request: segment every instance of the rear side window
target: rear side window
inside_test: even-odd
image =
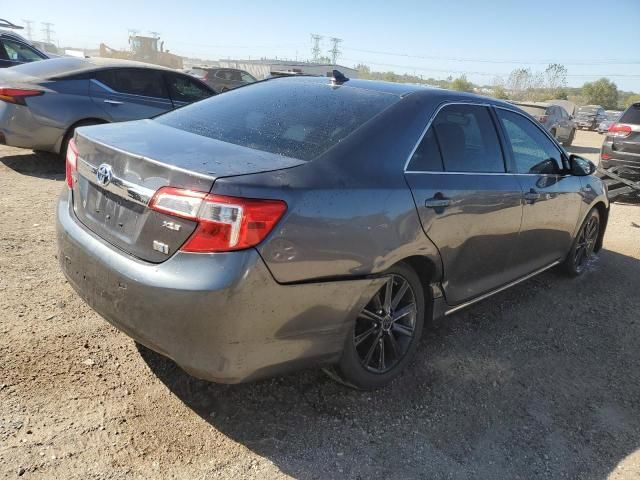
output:
[[[496,130],[487,107],[476,105],[448,105],[439,112],[433,121],[432,128],[440,148],[445,171],[452,172],[462,172],[495,173],[505,172],[505,166]]]
[[[4,49],[6,56],[8,60],[23,62],[30,62],[40,60],[47,58],[39,54],[33,49],[21,43],[10,40],[4,39],[0,43],[0,48]]]
[[[618,121],[621,123],[635,124],[640,125],[640,103],[636,103],[627,108],[627,109],[623,114]]]
[[[526,174],[553,174],[558,173],[562,164],[561,152],[537,126],[527,118],[519,114],[505,110],[497,109],[497,113],[506,135],[515,163],[517,173]]]
[[[180,75],[168,74],[166,76],[169,89],[169,93],[172,100],[191,103],[197,101],[210,97],[213,93],[211,91],[200,84],[187,77]]]
[[[408,166],[408,171],[434,172],[438,172],[444,169],[439,146],[435,137],[434,130],[431,126],[428,130],[414,153]]]
[[[103,70],[96,73],[96,79],[110,88],[121,93],[161,98],[168,98],[164,83],[162,76],[158,71],[147,69],[124,69]]]
[[[360,126],[400,99],[395,95],[345,86],[337,87],[322,83],[289,79],[275,79],[231,91],[157,117],[156,121],[182,130],[230,143],[303,160],[312,160],[343,140]]]

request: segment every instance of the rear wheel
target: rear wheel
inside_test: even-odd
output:
[[[593,208],[588,214],[581,227],[575,239],[570,252],[565,260],[564,265],[566,272],[571,276],[578,276],[584,273],[589,261],[593,255],[600,231],[600,215],[597,208]]]
[[[425,310],[424,292],[419,278],[413,269],[401,262],[386,273],[386,282],[374,295],[359,314],[345,344],[345,348],[340,362],[333,372],[343,383],[356,388],[368,390],[382,387],[397,377],[413,357],[422,333]]]

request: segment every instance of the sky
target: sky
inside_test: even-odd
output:
[[[469,80],[482,85],[491,85],[497,77],[507,78],[510,71],[522,67],[542,72],[548,63],[560,63],[568,67],[568,85],[576,87],[604,76],[614,81],[621,90],[640,91],[640,0],[617,0],[613,2],[586,0],[513,0],[473,1],[469,0],[365,1],[246,0],[225,2],[185,0],[124,1],[64,0],[52,6],[51,0],[30,0],[24,3],[12,2],[2,7],[2,17],[21,25],[24,20],[33,20],[33,40],[44,38],[41,22],[52,22],[53,40],[60,46],[96,48],[101,41],[115,48],[127,48],[128,29],[135,29],[145,36],[151,31],[159,32],[166,49],[181,55],[210,59],[275,57],[302,60],[311,58],[311,33],[323,35],[322,50],[326,54],[330,47],[328,38],[342,38],[338,63],[348,66],[364,63],[377,71],[392,71],[436,78],[466,74]]]

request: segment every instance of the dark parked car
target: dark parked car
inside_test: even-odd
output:
[[[541,102],[512,102],[527,113],[528,113],[544,126],[555,138],[565,146],[570,146],[575,136],[576,125],[570,116],[563,107]]]
[[[609,110],[605,110],[605,119],[601,122],[599,124],[597,128],[598,133],[602,134],[607,132],[610,127],[615,123],[616,123],[622,114],[623,113],[619,111]]]
[[[21,65],[0,72],[0,142],[13,146],[55,152],[66,152],[66,145],[77,126],[148,118],[205,98],[215,94],[209,86],[190,76],[159,66],[130,61],[99,58],[84,59],[65,57]]]
[[[194,67],[186,71],[191,75],[202,80],[214,89],[218,93],[222,93],[237,87],[252,83],[257,81],[255,77],[243,70],[228,68]]]
[[[218,382],[240,382],[278,374],[309,365],[325,365],[339,380],[362,389],[388,384],[411,360],[425,324],[435,317],[444,317],[560,263],[572,275],[582,274],[591,255],[601,247],[610,206],[601,180],[593,176],[594,165],[578,156],[568,156],[548,132],[518,107],[485,97],[403,84],[317,77],[289,77],[260,82],[149,120],[78,129],[67,153],[67,187],[59,199],[57,214],[59,259],[70,284],[104,318],[146,346],[168,356],[193,375]]]
[[[0,18],[0,69],[49,58],[47,54],[36,48],[26,39],[15,32],[15,30],[24,28]]]
[[[635,103],[627,108],[617,122],[610,126],[601,148],[600,156],[601,158],[601,167],[607,169],[613,167],[618,167],[617,173],[622,176],[634,180],[640,180],[640,103]]]
[[[600,123],[605,120],[606,116],[604,108],[598,105],[588,105],[579,107],[575,117],[576,126],[580,129],[595,130]]]

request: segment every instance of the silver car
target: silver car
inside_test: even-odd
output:
[[[132,61],[97,58],[84,59],[74,58],[57,58],[19,65],[9,69],[0,70],[0,142],[12,146],[59,153],[66,151],[66,146],[76,127],[83,126],[148,118],[216,94],[209,86],[191,76],[158,66]]]

